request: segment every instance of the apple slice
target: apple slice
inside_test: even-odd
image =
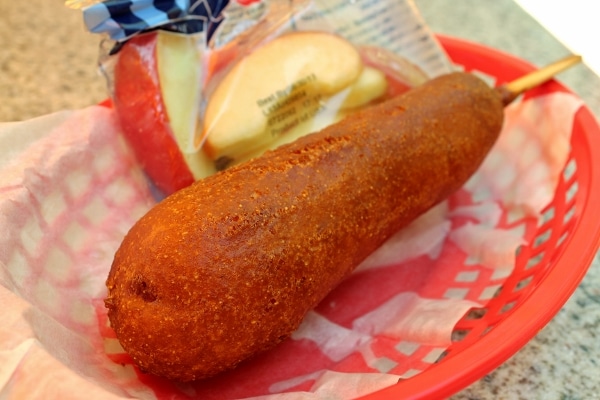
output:
[[[362,72],[356,81],[350,87],[349,93],[347,94],[341,107],[344,109],[361,107],[366,105],[385,94],[388,88],[388,82],[384,73],[372,67],[365,66]]]
[[[205,154],[193,147],[198,109],[198,99],[200,88],[200,65],[192,37],[157,31],[134,37],[126,42],[120,51],[114,69],[114,103],[126,138],[132,147],[137,158],[154,184],[166,195],[189,185],[198,179],[214,172],[214,167]]]
[[[203,178],[216,172],[213,161],[196,145],[197,130],[200,130],[199,115],[201,91],[201,64],[196,46],[196,41],[194,36],[159,31],[157,38],[157,64],[159,80],[163,98],[172,131],[186,163],[196,180]]]
[[[388,81],[385,74],[374,68],[365,66],[357,79],[348,87],[329,97],[320,96],[316,102],[304,101],[304,108],[297,110],[297,123],[289,126],[282,134],[272,137],[270,141],[263,146],[256,148],[252,151],[239,151],[235,159],[223,157],[217,161],[220,169],[235,165],[260,155],[267,150],[276,148],[308,134],[322,129],[342,119],[349,114],[369,104],[385,95],[388,88]]]
[[[299,113],[309,113],[317,109],[322,98],[328,97],[352,84],[360,76],[363,66],[359,53],[349,42],[335,35],[322,32],[294,32],[277,38],[261,47],[241,60],[223,79],[211,96],[205,112],[203,136],[207,152],[211,158],[233,160],[266,147],[300,117]]]

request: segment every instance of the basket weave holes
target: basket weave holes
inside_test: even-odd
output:
[[[472,331],[469,329],[457,329],[452,332],[451,337],[451,341],[454,342],[460,342],[464,340],[469,334]]]
[[[555,216],[555,208],[551,206],[544,210],[538,221],[538,227],[540,227],[553,220]]]
[[[479,300],[490,300],[496,298],[501,294],[502,290],[502,286],[500,285],[491,285],[482,290],[482,291],[479,297]]]
[[[548,229],[543,232],[535,237],[533,244],[533,248],[537,248],[539,247],[546,242],[547,242],[550,237],[551,237],[552,231],[551,229]]]
[[[565,214],[563,218],[563,224],[567,224],[573,217],[575,214],[576,210],[576,206],[574,204]]]
[[[514,307],[517,303],[517,301],[512,301],[503,305],[499,312],[499,314],[503,314],[513,309]]]
[[[565,181],[566,182],[567,182],[574,176],[576,171],[577,171],[577,165],[575,159],[570,159],[566,165],[563,171],[563,177]]]
[[[531,276],[526,277],[518,282],[515,286],[514,288],[514,292],[520,291],[530,285],[533,280],[533,275],[529,275]]]
[[[525,270],[528,270],[534,267],[539,265],[542,260],[543,260],[545,253],[546,252],[542,251],[541,252],[534,256],[529,259],[525,267]]]
[[[577,181],[576,181],[571,184],[571,186],[566,190],[565,197],[565,202],[568,203],[574,198],[577,193],[579,189],[579,185]]]

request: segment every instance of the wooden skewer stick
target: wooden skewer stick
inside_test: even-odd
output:
[[[578,55],[571,55],[539,69],[498,87],[498,90],[501,92],[504,104],[507,105],[513,101],[517,97],[524,92],[537,86],[549,80],[559,73],[577,64],[582,61],[582,57]]]

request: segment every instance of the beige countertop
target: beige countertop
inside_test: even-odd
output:
[[[0,0],[0,46],[3,50],[0,54],[0,121],[9,121],[22,120],[64,109],[73,108],[77,109],[98,102],[107,96],[103,79],[97,72],[98,44],[99,36],[88,33],[84,28],[80,11],[66,9],[62,0],[36,0],[28,1],[26,6],[21,2],[6,0]]]
[[[76,109],[97,103],[107,97],[104,79],[98,74],[96,66],[99,36],[88,34],[84,29],[80,12],[64,8],[62,0],[30,0],[26,3],[7,0],[0,0],[0,47],[4,50],[0,54],[0,121],[18,121],[68,108]],[[496,370],[456,395],[452,399],[599,399],[598,380],[600,372],[600,263],[597,257],[588,274],[570,300],[550,323],[525,347]],[[515,4],[510,0],[484,2],[479,0],[416,0],[425,18],[434,31],[468,39],[502,49],[541,66],[566,54],[568,50]],[[595,115],[600,115],[600,79],[583,65],[561,75],[560,80],[581,96]]]

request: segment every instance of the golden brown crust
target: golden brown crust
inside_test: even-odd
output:
[[[331,127],[201,181],[169,197],[155,207],[131,229],[117,253],[107,281],[109,295],[106,301],[111,322],[123,346],[143,370],[177,380],[188,381],[211,376],[279,343],[295,330],[305,314],[389,236],[460,187],[477,168],[494,142],[502,126],[503,112],[500,97],[479,79],[467,74],[457,73],[436,79],[400,97],[354,115]]]

